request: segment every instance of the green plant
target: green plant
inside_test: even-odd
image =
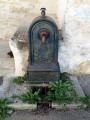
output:
[[[64,104],[63,109],[65,112],[67,109],[67,108]]]
[[[23,82],[24,84],[24,78],[19,76],[20,77],[17,77],[13,79],[13,83],[15,83],[21,85]]]
[[[53,102],[57,102],[59,104],[63,103],[64,104],[68,103],[69,104],[74,101],[78,103],[79,102],[81,102],[81,105],[78,106],[78,110],[79,109],[83,107],[83,105],[87,105],[85,106],[90,107],[90,97],[84,96],[86,97],[79,97],[77,96],[75,91],[73,87],[72,88],[72,83],[68,76],[67,77],[66,73],[65,73],[61,75],[61,80],[58,82],[53,82],[55,83],[51,82],[50,83],[48,87],[49,87],[49,90],[46,97],[47,100]]]
[[[32,89],[30,89],[30,91],[21,95],[22,96],[18,96],[18,98],[24,102],[27,102],[29,104],[35,104],[36,102],[40,102],[41,100],[40,96],[39,98],[40,89],[39,89],[35,92],[33,94]]]
[[[84,97],[77,97],[77,101],[81,102],[83,104],[80,106],[87,105],[85,106],[90,107],[90,97],[86,96]]]
[[[69,103],[70,104],[76,97],[76,93],[72,86],[71,82],[72,81],[68,80],[64,82],[63,83],[61,79],[59,82],[55,82],[55,83],[50,82],[49,89],[48,93],[47,94],[46,99],[52,102],[57,102],[58,104],[65,103]]]
[[[18,95],[12,95],[11,98],[16,99],[14,98],[18,98]]]
[[[12,108],[7,106],[8,105],[12,103],[11,101],[5,98],[4,99],[0,99],[0,120],[5,120],[6,117],[10,117],[11,113],[12,115],[13,109]]]

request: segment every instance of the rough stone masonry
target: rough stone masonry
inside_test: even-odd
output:
[[[86,74],[90,74],[90,1],[88,0],[68,0],[65,15],[64,22],[62,30],[63,32],[63,40],[60,45],[59,56],[59,61],[62,73],[63,72],[67,72],[73,74],[79,75]]]

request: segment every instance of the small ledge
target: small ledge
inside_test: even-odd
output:
[[[37,108],[37,104],[33,104],[21,103],[14,103],[7,106],[10,107],[11,107],[15,109],[16,110],[27,110],[31,109],[32,110]]]
[[[80,103],[76,103],[66,104],[62,104],[60,105],[56,103],[52,103],[52,108],[61,109],[63,109],[65,107],[69,109],[77,109],[77,107],[83,105]],[[81,106],[84,108],[86,108],[86,105]]]

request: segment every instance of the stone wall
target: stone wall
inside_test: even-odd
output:
[[[47,8],[47,14],[56,14],[56,0],[0,0],[0,40],[9,40],[14,33],[23,21],[23,20],[26,16],[30,16],[32,14],[39,14],[40,12],[40,8],[45,7]]]
[[[61,30],[64,23],[64,18],[67,4],[67,0],[57,0],[57,15],[59,23],[59,26]]]
[[[68,0],[67,5],[67,6],[65,14],[65,19],[62,30],[63,30],[63,40],[60,45],[59,54],[59,62],[61,67],[61,71],[63,72],[67,72],[73,74],[81,75],[82,74],[90,74],[90,1],[88,0]]]

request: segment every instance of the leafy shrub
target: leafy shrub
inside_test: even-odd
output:
[[[46,99],[52,102],[57,102],[58,104],[65,103],[71,103],[76,97],[76,93],[72,86],[71,82],[72,81],[68,80],[64,82],[63,83],[61,79],[59,82],[53,82],[55,83],[50,82],[49,89],[48,93],[47,94]]]
[[[39,90],[33,93],[31,88],[30,91],[21,95],[22,96],[18,96],[18,98],[24,102],[27,102],[29,104],[35,104],[36,102],[40,102],[41,100],[40,96],[39,98],[40,89],[37,89]]]
[[[76,93],[73,87],[72,88],[72,83],[70,79],[69,81],[69,77],[65,74],[67,73],[65,73],[61,75],[61,80],[58,82],[53,82],[55,83],[51,82],[50,83],[49,87],[48,85],[49,89],[49,90],[47,94],[46,99],[51,102],[57,102],[59,104],[63,103],[64,104],[68,103],[69,104],[74,101],[78,103],[79,102],[81,102],[81,105],[77,107],[81,108],[83,105],[87,105],[85,106],[90,107],[90,97],[84,96],[86,97],[78,97],[78,95],[76,95]]]
[[[4,99],[0,99],[0,120],[5,120],[6,117],[10,117],[11,113],[12,115],[13,109],[9,107],[7,107],[7,105],[13,103],[11,101],[5,98]]]
[[[19,85],[22,85],[20,84],[24,83],[24,78],[19,76],[19,77],[13,79],[13,83],[15,83]]]

